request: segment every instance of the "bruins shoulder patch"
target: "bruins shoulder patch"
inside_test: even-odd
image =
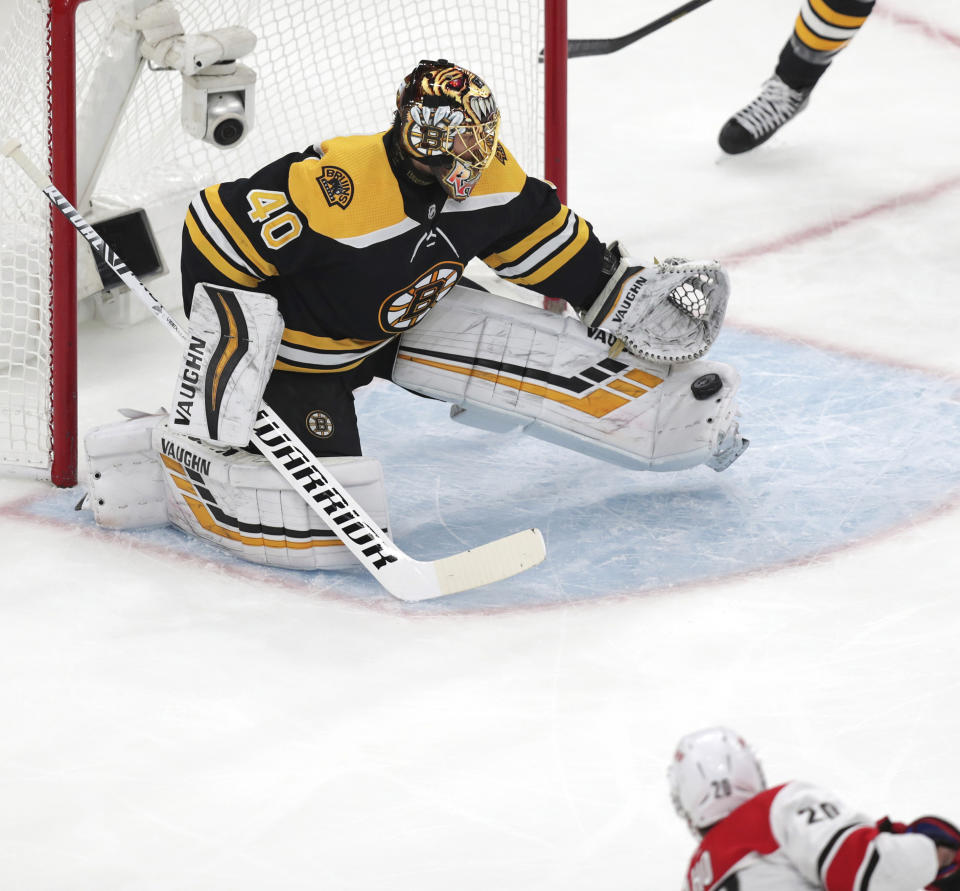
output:
[[[316,179],[329,206],[337,206],[344,210],[351,202],[354,195],[354,184],[348,173],[339,167],[324,164],[321,170],[321,175]]]

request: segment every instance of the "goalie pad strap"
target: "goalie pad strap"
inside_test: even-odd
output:
[[[589,329],[576,320],[487,293],[455,288],[414,328],[402,334],[392,379],[402,387],[455,404],[451,414],[457,421],[497,432],[521,428],[525,433],[632,469],[675,470],[702,464],[727,466],[745,448],[737,430],[734,398],[740,378],[731,366],[702,361],[675,368],[642,361],[626,353],[615,359],[607,354],[612,337],[600,329]],[[693,382],[714,374],[716,387],[700,387],[695,397]]]
[[[168,521],[162,470],[152,446],[152,431],[157,425],[166,421],[167,415],[162,411],[156,414],[148,414],[111,424],[93,428],[84,435],[84,447],[87,457],[87,497],[85,501],[92,509],[96,523],[101,527],[115,529],[145,528],[166,525]]]
[[[244,446],[249,443],[257,412],[279,348],[284,325],[272,295],[199,283],[194,290],[188,331],[170,412],[171,424],[179,433],[224,445]]]

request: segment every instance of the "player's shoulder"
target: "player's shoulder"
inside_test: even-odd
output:
[[[773,805],[778,810],[788,810],[803,806],[806,802],[827,800],[835,797],[832,792],[816,784],[801,780],[793,780],[781,785]]]
[[[793,781],[783,785],[771,808],[771,824],[777,837],[784,841],[809,834],[829,825],[836,819],[865,823],[870,822],[864,815],[852,812],[834,792],[819,785],[804,781]]]
[[[288,188],[291,200],[313,230],[336,239],[352,239],[403,222],[405,217],[402,197],[387,155],[383,133],[331,138],[325,141],[289,165]]]
[[[470,197],[498,194],[515,196],[519,194],[527,180],[527,175],[517,160],[505,145],[501,141],[497,146],[494,156],[481,176]]]
[[[741,804],[714,828],[723,830],[716,835],[723,838],[734,838],[741,836],[766,839],[770,830],[770,816],[777,800],[785,786],[775,786],[762,791]],[[711,830],[707,837],[713,834],[715,830]]]
[[[708,862],[713,876],[719,878],[734,870],[747,858],[770,855],[779,849],[780,844],[771,827],[771,805],[782,787],[776,787],[763,791],[746,801],[707,831],[692,858],[688,875],[692,876],[701,862]]]

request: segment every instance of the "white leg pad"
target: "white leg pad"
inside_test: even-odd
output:
[[[735,398],[740,378],[734,367],[701,359],[675,366],[654,364],[625,353],[613,358],[608,355],[613,338],[600,329],[589,329],[579,321],[505,298],[459,287],[454,289],[413,329],[402,335],[392,380],[408,389],[452,403],[451,416],[460,422],[498,432],[521,428],[525,433],[631,469],[673,471],[704,464],[721,471],[745,450],[747,442],[739,436]]]
[[[336,569],[358,565],[354,557],[322,519],[305,502],[300,494],[260,455],[201,442],[172,431],[167,425],[153,429],[153,446],[162,464],[169,522],[186,533],[205,540],[242,559],[261,564],[305,570]],[[371,457],[323,458],[323,464],[389,535],[389,519],[381,462]]]
[[[143,528],[166,525],[168,521],[163,473],[152,446],[152,431],[157,425],[166,422],[167,413],[137,415],[120,422],[93,428],[83,437],[87,459],[87,504],[92,508],[96,523],[104,528],[121,529]]]

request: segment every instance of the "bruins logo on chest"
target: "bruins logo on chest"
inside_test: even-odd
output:
[[[403,332],[416,324],[456,283],[463,271],[463,265],[453,261],[446,261],[436,264],[403,289],[393,293],[382,303],[379,314],[379,323],[383,331],[391,334]]]
[[[338,206],[344,210],[351,203],[354,193],[354,185],[350,176],[341,168],[333,166],[324,166],[317,181],[329,206]]]

